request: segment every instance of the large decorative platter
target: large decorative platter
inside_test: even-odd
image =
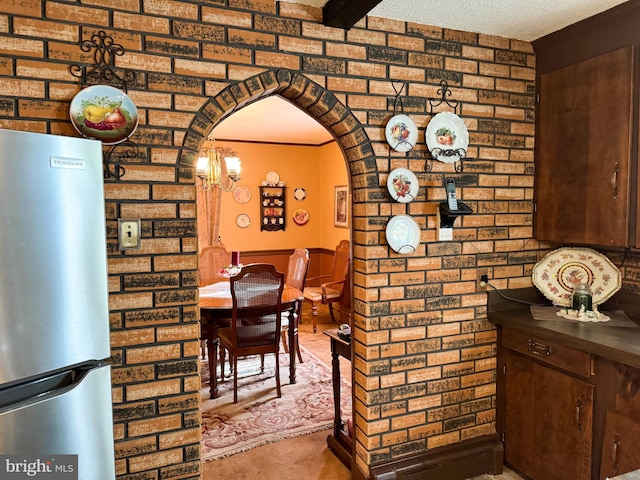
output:
[[[406,254],[414,252],[420,241],[421,232],[418,224],[413,218],[407,215],[396,215],[389,220],[386,229],[386,238],[390,247],[397,253]]]
[[[534,266],[532,274],[533,283],[544,295],[556,305],[570,308],[572,304],[572,295],[574,286],[579,283],[588,283],[591,287],[593,306],[603,303],[621,288],[621,274],[618,268],[605,256],[591,249],[564,247],[551,252],[547,255]]]
[[[82,136],[99,140],[106,145],[115,145],[128,139],[135,131],[138,125],[138,110],[128,95],[120,90],[110,86],[94,85],[81,90],[71,101],[69,113],[71,121],[74,127]]]
[[[296,224],[302,226],[309,222],[310,216],[307,210],[303,209],[298,209],[293,212],[293,219]]]
[[[387,182],[387,187],[391,197],[396,201],[402,203],[408,203],[414,200],[418,193],[419,187],[418,180],[415,174],[409,170],[404,168],[397,168],[390,172]]]
[[[400,152],[409,152],[415,145],[418,138],[418,129],[412,119],[404,114],[400,114],[392,117],[388,122],[385,130],[386,140],[393,150]]]
[[[450,112],[442,112],[435,115],[428,124],[425,133],[425,140],[432,157],[444,163],[455,163],[465,156],[469,141],[469,134],[466,126],[459,116]]]

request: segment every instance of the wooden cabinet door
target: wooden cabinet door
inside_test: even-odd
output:
[[[506,350],[506,373],[504,411],[505,434],[504,439],[504,452],[505,462],[516,469],[529,475],[535,468],[537,462],[535,444],[533,436],[537,419],[535,414],[534,375],[533,369],[534,363]]]
[[[534,480],[591,480],[591,468],[594,385],[591,384],[508,351],[506,356],[505,405],[505,462],[517,470]]]
[[[540,473],[539,480],[589,480],[591,476],[592,436],[594,386],[588,383],[556,370],[536,364],[534,370],[535,380],[535,410],[537,419],[536,426],[536,437],[539,441],[538,469]]]
[[[601,461],[600,479],[617,476],[635,470],[640,469],[640,422],[612,411],[608,411],[606,415],[604,436]]]
[[[629,177],[631,144],[633,48],[627,47],[539,76],[539,100],[536,123],[535,188],[535,235],[537,239],[567,243],[619,246],[629,246]]]

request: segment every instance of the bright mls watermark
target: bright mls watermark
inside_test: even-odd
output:
[[[78,455],[0,455],[0,479],[5,480],[41,479],[54,480],[78,480]]]

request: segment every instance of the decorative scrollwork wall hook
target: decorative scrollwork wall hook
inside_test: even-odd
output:
[[[71,74],[81,79],[83,84],[108,84],[120,88],[126,92],[129,84],[135,81],[137,75],[133,70],[123,69],[121,75],[116,71],[115,64],[115,57],[124,55],[125,51],[123,46],[114,42],[113,37],[107,35],[105,31],[101,30],[92,35],[90,40],[85,40],[80,43],[81,50],[85,52],[93,51],[94,66],[88,67],[77,65],[71,65],[70,70]]]

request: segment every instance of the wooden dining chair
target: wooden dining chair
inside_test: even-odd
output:
[[[285,280],[286,285],[297,289],[303,292],[310,263],[309,250],[302,248],[296,248],[289,258],[287,268]],[[296,302],[295,310],[284,310],[282,317],[282,341],[285,352],[289,353],[289,348],[287,340],[288,332],[292,325],[297,326],[297,322],[300,318],[302,309],[302,302]],[[296,342],[295,346],[298,359],[302,364],[303,361],[300,350],[298,336],[296,327],[294,334],[296,338]]]
[[[231,255],[226,249],[219,239],[215,244],[210,246],[204,247],[199,254],[198,259],[198,285],[201,287],[220,281],[221,279],[218,274],[221,269],[228,266],[231,262]],[[208,328],[211,328],[206,324],[201,324],[201,355],[204,359],[206,350],[206,339],[209,335]]]
[[[264,370],[264,355],[271,353],[275,355],[275,374],[277,390],[277,397],[281,398],[281,392],[279,370],[279,344],[281,332],[281,298],[284,285],[284,274],[277,271],[273,265],[256,263],[245,266],[239,274],[230,278],[230,286],[233,304],[231,326],[218,330],[219,340],[222,347],[228,351],[232,360],[234,379],[234,403],[237,403],[237,390],[238,372],[237,365],[238,357],[258,354],[262,356],[262,366]],[[224,361],[222,367],[222,374],[224,378]]]
[[[307,283],[310,284],[322,279],[329,279],[318,286],[306,286],[303,291],[304,299],[310,302],[312,306],[313,333],[317,331],[317,326],[318,304],[328,304],[332,321],[335,322],[332,306],[333,303],[340,302],[341,323],[344,323],[344,312],[346,308],[343,301],[346,290],[346,284],[348,279],[350,262],[350,242],[347,240],[342,240],[335,249],[331,274],[307,279]]]
[[[231,261],[231,255],[222,244],[208,246],[203,248],[199,254],[198,263],[199,286],[205,286],[222,280],[218,274],[221,269],[230,265]]]

